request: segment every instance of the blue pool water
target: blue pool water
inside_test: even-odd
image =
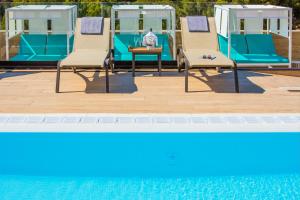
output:
[[[16,133],[0,133],[0,199],[88,199],[300,199],[300,133],[173,133]]]
[[[123,34],[115,34],[114,37],[114,59],[117,61],[131,61],[132,59],[132,53],[127,51],[129,46],[134,47],[141,46],[142,40],[144,34],[125,34],[121,33]],[[161,59],[164,61],[169,61],[173,60],[172,55],[172,49],[170,48],[169,41],[169,36],[166,34],[156,34],[158,38],[158,46],[163,48],[162,49],[162,55]],[[143,61],[155,61],[157,60],[157,56],[155,55],[136,55],[136,60]]]

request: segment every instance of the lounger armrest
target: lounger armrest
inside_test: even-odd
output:
[[[112,58],[111,57],[113,50],[111,49],[110,48],[106,57],[106,59],[108,58]]]
[[[112,59],[113,52],[112,49],[109,49],[109,50],[105,58],[104,65],[105,69],[107,67],[110,67]]]

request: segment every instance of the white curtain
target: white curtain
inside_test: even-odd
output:
[[[32,12],[26,11],[12,11],[13,15],[12,16],[13,19],[31,19],[36,18],[36,13],[31,11]]]
[[[277,27],[278,24],[277,23],[278,19],[277,18],[273,18],[271,19],[270,20],[270,32],[277,34],[278,32],[278,25]]]
[[[286,18],[282,19],[280,19],[280,31],[279,33],[281,36],[288,37],[289,28],[288,23],[288,19]]]
[[[30,19],[29,22],[29,33],[32,34],[47,34],[48,30],[47,25],[47,20],[45,19]]]
[[[237,11],[233,10],[230,13],[229,19],[230,21],[230,33],[232,33],[239,34],[240,32],[240,20],[238,17],[237,19],[236,12]]]
[[[215,21],[217,33],[220,34],[221,32],[221,18],[222,10],[220,8],[216,8],[215,13]]]
[[[42,11],[40,12],[39,13],[39,17],[45,19],[58,19],[60,18],[61,20],[63,13],[64,12],[56,11],[48,11],[44,12],[46,11]],[[66,13],[65,11],[64,13]]]
[[[228,11],[224,10],[222,10],[221,24],[221,28],[220,33],[222,36],[227,37],[228,35]]]
[[[120,33],[138,33],[139,29],[139,11],[130,11],[126,10],[124,11],[118,11],[118,16],[120,23]]]
[[[143,18],[143,28],[145,32],[149,31],[150,28],[152,28],[153,32],[160,33],[162,32],[162,21],[165,12],[161,11],[145,11]]]
[[[71,22],[69,18],[69,16],[67,12],[66,12],[64,13],[63,13],[61,18],[57,19],[52,19],[52,34],[66,34],[67,32],[71,31],[71,29],[72,25],[68,23],[70,23]],[[70,26],[70,30],[69,29]]]
[[[14,35],[15,37],[16,32],[16,28],[15,30],[16,25],[15,20],[9,20],[9,30],[8,35],[9,33],[9,38],[13,37]]]
[[[263,20],[259,17],[257,18],[247,18],[244,20],[245,34],[261,34],[263,29]]]

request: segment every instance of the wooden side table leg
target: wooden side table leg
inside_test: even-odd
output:
[[[135,77],[135,53],[132,53],[132,76]]]
[[[161,54],[158,54],[158,66],[159,76],[161,76],[161,69],[162,65],[161,58]]]

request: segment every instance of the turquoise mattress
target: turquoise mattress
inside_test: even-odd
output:
[[[290,63],[288,59],[277,54],[276,53],[275,47],[273,42],[272,35],[262,34],[248,34],[244,35],[238,34],[231,34],[231,52],[230,56],[232,60],[236,61],[238,63],[252,63],[250,64],[269,63],[277,64],[284,63],[282,64]],[[219,46],[220,50],[224,55],[228,56],[228,39],[218,34]]]
[[[127,51],[129,46],[134,47],[141,46],[142,40],[144,34],[115,34],[114,37],[114,59],[117,61],[131,61],[132,59],[132,53]],[[165,61],[169,61],[173,60],[171,52],[172,52],[169,45],[169,39],[167,34],[156,34],[158,38],[158,46],[161,46],[163,50],[162,53],[162,60]],[[141,61],[156,61],[157,59],[157,55],[136,55],[136,60]]]
[[[19,50],[18,54],[10,59],[10,61],[58,61],[64,59],[67,55],[67,34],[55,34],[51,35],[43,34],[22,34],[20,38]],[[73,46],[74,36],[70,36],[70,50],[72,51]]]

